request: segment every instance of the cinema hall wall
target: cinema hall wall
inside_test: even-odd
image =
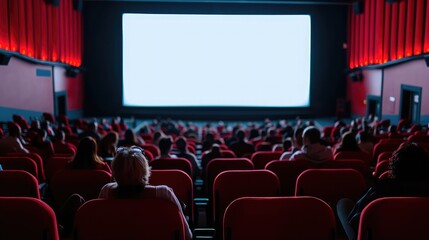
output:
[[[348,79],[347,84],[347,98],[350,102],[352,116],[364,116],[366,112],[365,98],[369,95],[381,97],[382,118],[390,119],[395,123],[400,119],[400,106],[401,84],[422,88],[421,124],[427,124],[429,114],[429,100],[428,96],[429,86],[428,70],[423,57],[429,53],[429,0],[401,0],[391,3],[384,0],[362,0],[360,5],[362,12],[357,14],[352,6],[349,13],[348,58],[348,67],[350,72],[362,71],[363,77],[361,82],[353,82]]]
[[[29,119],[30,117],[39,118],[43,112],[55,113],[56,95],[62,94],[67,96],[67,112],[71,118],[82,116],[83,94],[82,84],[83,78],[82,74],[72,78],[65,76],[66,67],[80,67],[82,60],[82,21],[81,12],[73,7],[73,0],[61,0],[57,6],[47,3],[51,1],[37,0],[28,1],[20,0],[0,0],[0,54],[12,56],[7,65],[0,65],[0,121],[10,121],[13,114],[19,114]]]

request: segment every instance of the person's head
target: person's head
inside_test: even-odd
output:
[[[38,120],[33,120],[31,123],[31,128],[34,129],[40,129],[41,127],[40,121]]]
[[[353,133],[349,131],[350,132],[347,132],[342,135],[342,139],[340,144],[340,148],[342,148],[345,150],[358,150],[359,148],[358,144],[357,143],[356,139]]]
[[[162,137],[159,141],[159,148],[162,156],[163,155],[169,154],[172,145],[172,141],[171,137]]]
[[[98,155],[97,154],[97,143],[95,139],[91,137],[85,137],[80,140],[73,163],[74,168],[78,168],[82,169],[89,168],[93,168],[98,163],[102,163],[102,161]]]
[[[320,142],[320,138],[321,136],[320,132],[317,128],[313,126],[309,126],[308,128],[307,126],[303,132],[303,144],[306,145],[315,144]]]
[[[251,139],[255,138],[259,136],[259,132],[256,128],[252,128],[250,131],[249,135],[249,139]]]
[[[289,150],[292,146],[292,142],[290,137],[289,137],[285,139],[284,138],[282,145],[283,149],[286,153],[287,150],[288,152]]]
[[[397,134],[397,126],[395,125],[390,125],[388,128],[388,132],[391,134]]]
[[[137,144],[137,138],[135,134],[131,129],[127,129],[124,134],[124,139],[126,143]]]
[[[89,123],[88,126],[88,130],[91,131],[96,132],[98,127],[98,125],[96,121],[93,121]]]
[[[244,141],[245,137],[245,133],[244,131],[240,129],[240,131],[239,129],[236,133],[236,136],[239,141]]]
[[[209,132],[208,132],[205,137],[205,140],[209,142],[213,142],[215,139],[215,138],[214,134],[213,134]]]
[[[364,131],[360,131],[362,132],[358,133],[357,138],[359,143],[361,143],[370,142],[371,140],[371,136],[368,132]]]
[[[213,154],[218,155],[220,156],[221,154],[221,148],[219,144],[216,143],[212,145],[211,150],[210,150]]]
[[[295,142],[298,146],[302,146],[303,144],[303,133],[305,128],[303,127],[297,126],[295,129],[294,134],[294,138]]]
[[[417,144],[413,142],[405,142],[394,152],[392,156],[390,161],[391,175],[392,178],[402,181],[410,181],[429,180],[429,174],[427,173],[429,169],[429,156],[422,147]]]
[[[9,136],[14,137],[20,137],[21,135],[21,129],[19,125],[13,122],[9,122],[8,125]]]
[[[101,141],[106,142],[104,143],[115,145],[115,147],[118,143],[119,138],[118,133],[117,133],[113,131],[112,131],[110,132],[109,132],[103,137]]]
[[[178,137],[176,140],[176,145],[177,149],[181,152],[186,152],[187,150],[187,142],[185,137]]]
[[[119,186],[146,186],[149,182],[149,178],[151,173],[151,169],[145,156],[144,157],[144,152],[141,148],[133,146],[134,147],[123,147],[119,148],[115,157],[112,162],[112,175],[115,180]]]

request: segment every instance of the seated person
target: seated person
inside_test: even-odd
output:
[[[107,163],[104,162],[102,158],[98,154],[97,147],[97,143],[94,138],[90,137],[85,137],[81,139],[79,144],[74,159],[65,167],[68,169],[73,169],[86,170],[84,169],[102,170],[111,173],[111,170]]]
[[[66,133],[62,130],[58,130],[55,135],[54,141],[53,144],[54,151],[55,153],[64,154],[68,154],[72,153],[74,155],[76,152],[76,148],[73,144],[69,143],[68,144],[65,140]]]
[[[236,155],[236,156],[240,158],[247,154],[250,154],[256,151],[254,145],[246,141],[245,136],[245,132],[241,129],[236,132],[236,141],[230,144],[229,149],[233,151]]]
[[[172,146],[172,138],[170,137],[162,137],[159,141],[158,145],[159,145],[160,152],[160,156],[159,156],[155,159],[173,158],[177,158],[177,156],[173,154],[170,154]]]
[[[295,128],[292,140],[292,148],[290,152],[288,149],[284,149],[284,151],[280,158],[280,160],[289,160],[290,157],[296,152],[301,149],[301,148],[303,144],[303,139],[302,137],[304,129],[303,127],[296,126],[296,128]]]
[[[185,231],[187,240],[192,239],[192,234],[188,224],[185,218],[181,204],[170,187],[162,185],[158,186],[149,186],[150,168],[141,148],[137,147],[131,147],[129,148],[123,148],[118,150],[117,154],[112,163],[113,176],[116,182],[106,184],[102,189],[98,198],[149,198],[153,197],[166,199],[176,204],[180,210],[185,224]]]
[[[191,153],[187,150],[187,142],[185,137],[178,137],[176,140],[176,145],[178,153],[175,155],[178,157],[188,159],[192,166],[193,172],[194,174],[193,179],[195,180],[197,177],[199,173],[199,169],[197,163],[197,159],[195,155]]]
[[[306,160],[315,163],[319,163],[331,160],[333,160],[333,157],[331,149],[326,147],[320,143],[320,137],[321,135],[319,130],[313,126],[305,128],[303,135],[303,144],[302,148],[291,156],[289,160]]]
[[[415,143],[405,142],[394,152],[390,161],[390,166],[391,170],[389,179],[379,180],[355,205],[351,199],[341,199],[337,204],[337,213],[341,223],[349,239],[356,239],[359,221],[361,213],[368,204],[374,200],[384,197],[413,197],[420,196],[425,197],[429,196],[429,174],[427,174],[429,167],[429,157],[422,147]]]
[[[335,148],[334,155],[340,152],[360,152],[361,150],[356,140],[355,135],[351,132],[350,131],[345,133],[342,136],[341,141],[336,149]]]
[[[106,134],[100,141],[98,145],[99,146],[98,151],[98,155],[104,159],[113,158],[116,154],[116,150],[118,143],[119,138],[117,133],[113,131],[111,131]]]
[[[19,125],[15,123],[9,121],[8,126],[8,132],[9,132],[8,136],[4,137],[0,139],[0,154],[15,153],[13,152],[22,153],[29,153],[29,151],[25,148],[24,147],[21,141],[21,129]]]

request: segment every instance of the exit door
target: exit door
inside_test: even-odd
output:
[[[400,115],[401,119],[405,119],[406,118],[410,119],[412,123],[418,124],[420,123],[421,101],[421,97],[422,89],[423,88],[414,86],[406,85],[401,85],[401,94]]]

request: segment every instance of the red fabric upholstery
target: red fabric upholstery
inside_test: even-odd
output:
[[[373,173],[373,176],[379,178],[377,177],[381,177],[379,176],[384,173],[384,172],[389,170],[389,166],[390,162],[389,160],[384,160],[382,161],[377,164],[375,169]]]
[[[279,160],[282,153],[278,152],[266,151],[262,151],[258,152],[252,153],[251,160],[255,166],[255,169],[265,169],[266,164],[273,160]]]
[[[223,224],[223,240],[230,240],[267,239],[289,239],[312,240],[316,239],[321,240],[335,240],[335,218],[331,208],[323,201],[313,197],[245,197],[236,200],[231,203],[226,211]]]
[[[189,216],[192,221],[194,216],[193,199],[193,182],[191,177],[186,173],[180,170],[152,170],[151,173],[150,181],[149,181],[151,185],[166,185],[173,189],[176,196],[187,206],[185,210],[185,215]]]
[[[306,170],[315,167],[315,165],[307,161],[273,161],[267,164],[266,169],[271,171],[275,173],[278,177],[280,181],[281,185],[281,196],[294,196],[295,190],[295,184],[296,180],[301,173]]]
[[[0,219],[0,231],[2,239],[44,239],[59,240],[59,237],[57,229],[57,223],[54,211],[45,203],[40,200],[35,198],[19,197],[0,197],[0,211],[2,216]]]
[[[393,153],[394,152],[384,152],[380,153],[377,159],[377,163],[379,163],[384,160],[389,160],[391,157]]]
[[[334,209],[338,200],[342,198],[348,198],[357,201],[364,193],[366,189],[366,183],[364,178],[358,171],[351,169],[309,169],[301,173],[297,179],[295,191],[295,196],[313,196],[323,200],[327,203]]]
[[[221,173],[228,170],[250,170],[254,169],[254,165],[253,164],[249,159],[243,158],[215,158],[209,162],[205,170],[206,172],[206,178],[205,180],[207,189],[208,189],[210,193],[215,179],[220,173]]]
[[[218,175],[214,181],[213,188],[213,214],[215,226],[220,227],[222,222],[223,217],[225,210],[232,201],[241,197],[269,197],[278,196],[280,191],[280,183],[278,177],[273,172],[266,170],[229,170]]]
[[[53,197],[56,205],[59,207],[63,206],[64,202],[73,194],[76,193],[82,196],[86,200],[98,198],[101,188],[107,183],[111,182],[112,178],[110,174],[105,171],[101,170],[64,170],[54,175],[51,181],[51,188]]]
[[[105,239],[142,239],[165,240],[170,239],[185,240],[185,234],[184,223],[179,210],[177,206],[168,200],[160,199],[123,199],[119,200],[111,199],[97,199],[86,202],[78,211],[75,220],[75,239],[82,240]]]
[[[381,180],[390,178],[391,171],[390,173],[390,171],[386,171],[384,172],[377,178]]]
[[[220,150],[220,151],[222,158],[236,158],[236,156],[234,152],[230,150]],[[205,157],[206,152],[203,152],[201,155],[201,159],[203,159],[204,155]]]
[[[369,166],[371,163],[371,155],[368,153],[361,151],[341,151],[343,152],[338,152],[334,157],[335,160],[348,159],[358,159],[363,161]]]
[[[429,233],[428,229],[429,223],[429,198],[419,197],[391,197],[378,199],[372,202],[363,210],[361,215],[358,233],[358,240],[376,239],[378,240],[405,239],[429,239]]]
[[[57,156],[53,156],[47,160],[46,169],[46,176],[48,180],[50,179],[58,172],[66,169],[66,167],[67,163],[73,159],[73,157]]]
[[[371,176],[371,172],[369,166],[362,161],[360,160],[356,160],[350,159],[352,160],[341,160],[329,161],[324,163],[319,167],[326,169],[352,169],[356,170],[361,173],[364,178],[369,179]]]
[[[378,143],[374,146],[373,157],[376,161],[377,159],[379,154],[380,154],[383,152],[394,152],[400,145],[403,141],[399,141],[401,142],[380,142]]]
[[[156,170],[169,169],[174,169],[183,171],[189,175],[191,177],[193,176],[193,172],[192,165],[188,159],[184,158],[164,158],[162,159],[158,159],[154,160],[149,163],[152,168],[152,169]]]
[[[21,170],[25,171],[29,173],[35,177],[38,178],[38,169],[36,163],[31,159],[27,157],[0,157],[0,165],[1,163],[3,169],[6,170]]]
[[[42,158],[39,154],[35,153],[10,153],[6,155],[8,156],[17,157],[27,157],[32,159],[36,164],[37,165],[38,177],[39,182],[43,182],[45,179],[44,167],[46,159],[42,159]]]
[[[0,196],[21,197],[31,197],[40,199],[40,196],[38,182],[36,178],[28,172],[20,170],[5,170],[0,172]]]
[[[151,153],[153,158],[155,158],[159,156],[160,155],[160,151],[158,147],[156,145],[150,144],[144,144],[139,146],[142,147],[145,151],[146,153],[146,151]]]

